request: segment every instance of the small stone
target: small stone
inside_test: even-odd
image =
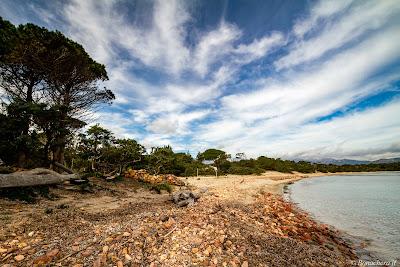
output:
[[[52,250],[47,253],[46,252],[46,256],[50,257],[50,258],[54,257],[59,253],[59,249],[54,249]]]
[[[75,252],[79,251],[80,249],[80,247],[78,246],[72,246],[72,250]]]
[[[24,260],[25,256],[23,255],[18,255],[13,258],[18,262]]]
[[[212,247],[210,246],[209,246],[204,250],[203,254],[207,256],[209,256],[212,251]]]
[[[129,237],[131,234],[128,232],[124,232],[123,235],[125,237]]]
[[[244,261],[241,266],[242,267],[248,267],[248,262],[246,261]]]
[[[4,248],[1,248],[0,246],[0,254],[6,253],[8,250]]]
[[[109,248],[108,246],[103,246],[103,250],[102,248],[103,253],[107,254],[106,253],[108,252]]]
[[[97,259],[93,262],[93,267],[101,267],[101,259],[99,258]]]
[[[93,251],[92,249],[86,249],[86,250],[82,252],[82,256],[86,257],[90,257],[88,256],[92,255]]]
[[[125,260],[127,261],[131,261],[132,259],[132,258],[129,254],[125,254]]]
[[[104,241],[104,242],[108,242],[107,243],[112,241],[115,240],[111,237],[107,237]]]
[[[194,253],[198,253],[199,249],[197,248],[192,248],[191,252],[192,250],[192,253],[196,254]]]
[[[123,267],[123,262],[122,261],[118,261],[117,263],[117,267]]]
[[[168,229],[172,227],[175,223],[175,221],[171,216],[164,224],[164,228]]]
[[[84,267],[84,265],[82,264],[77,264],[73,265],[73,267]]]

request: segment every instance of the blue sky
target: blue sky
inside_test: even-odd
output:
[[[105,85],[116,93],[117,98],[113,104],[92,114],[92,123],[98,122],[121,137],[134,138],[148,147],[171,144],[176,151],[188,151],[193,154],[210,147],[219,148],[233,154],[244,151],[248,156],[268,155],[275,157],[312,159],[329,157],[334,158],[372,159],[400,156],[400,6],[397,0],[373,1],[330,0],[322,1],[165,1],[104,1],[94,0],[46,1],[2,0],[0,15],[16,24],[32,22],[51,29],[56,29],[83,45],[95,60],[106,65],[110,79]]]

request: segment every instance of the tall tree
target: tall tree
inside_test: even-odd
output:
[[[53,160],[63,164],[64,160],[64,151],[67,139],[66,139],[71,129],[70,118],[81,119],[86,112],[94,108],[99,104],[106,103],[110,103],[115,98],[113,93],[109,90],[105,88],[100,88],[99,82],[108,80],[108,78],[105,66],[94,61],[86,52],[82,46],[70,40],[59,34],[59,39],[56,47],[48,57],[49,61],[53,61],[53,66],[49,74],[46,78],[46,81],[49,86],[49,90],[46,90],[46,95],[54,108],[58,109],[59,117],[59,134],[55,137],[53,147]],[[54,61],[55,57],[58,60]]]
[[[19,110],[19,114],[18,118],[20,127],[18,137],[20,141],[18,151],[19,152],[18,161],[19,165],[23,166],[29,156],[28,144],[30,136],[29,132],[32,121],[32,114],[35,104],[41,99],[44,86],[44,78],[45,74],[43,66],[45,66],[42,60],[49,50],[49,44],[51,41],[51,32],[45,29],[32,24],[21,25],[17,28],[7,21],[0,18],[0,40],[3,42],[0,46],[0,85],[6,98],[8,103],[12,103],[19,108],[13,110]]]
[[[25,109],[20,113],[21,127],[21,136],[30,136],[29,131],[34,121],[46,133],[47,145],[52,152],[53,161],[64,164],[64,152],[68,137],[74,129],[81,127],[84,123],[82,122],[83,114],[102,103],[110,103],[115,97],[110,90],[100,87],[100,82],[108,79],[105,66],[94,61],[86,52],[82,46],[65,37],[62,33],[45,29],[32,24],[21,25],[16,28],[6,21],[0,19],[0,63],[0,85],[8,99],[8,103],[17,103]],[[19,162],[25,161],[27,153],[26,145],[21,144]],[[35,118],[32,117],[35,111]]]

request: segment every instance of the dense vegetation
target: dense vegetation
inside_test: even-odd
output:
[[[194,159],[190,154],[180,153],[175,153],[170,146],[153,148],[147,153],[144,147],[132,139],[116,139],[110,131],[102,128],[98,125],[94,125],[85,132],[75,136],[71,145],[67,148],[66,163],[75,169],[90,172],[98,172],[102,174],[109,172],[116,171],[120,172],[126,168],[145,169],[154,174],[166,174],[168,173],[183,176],[208,175],[215,175],[215,171],[208,164],[218,168],[219,175],[230,174],[237,174],[241,175],[256,174],[260,174],[266,171],[277,171],[286,173],[290,173],[294,171],[304,173],[325,172],[349,172],[372,171],[387,171],[400,170],[400,163],[349,165],[320,164],[301,161],[296,162],[288,160],[269,158],[262,155],[256,159],[244,159],[243,153],[233,159],[230,155],[221,150],[215,149],[208,149],[198,155]]]
[[[50,31],[44,28],[31,24],[21,25],[17,27],[0,17],[0,91],[1,95],[0,134],[0,158],[8,164],[16,163],[21,167],[28,167],[36,165],[49,165],[52,161],[64,164],[65,149],[73,132],[85,126],[84,118],[86,113],[102,103],[110,103],[115,97],[110,90],[98,86],[100,82],[108,79],[105,66],[94,61],[86,52],[82,46],[67,38],[61,33],[57,31]]]
[[[400,163],[357,165],[331,165],[275,159],[262,156],[256,159],[245,159],[244,153],[238,153],[232,161],[230,155],[219,149],[210,149],[198,154],[196,158],[184,153],[175,153],[171,147],[155,147],[148,151],[134,139],[118,139],[108,130],[96,125],[82,131],[85,124],[85,114],[100,105],[110,103],[115,98],[111,91],[100,86],[101,82],[108,79],[105,66],[94,61],[86,52],[83,47],[57,31],[50,31],[32,24],[21,25],[17,27],[0,17],[0,96],[1,103],[0,112],[0,160],[7,165],[27,168],[36,167],[52,167],[56,170],[55,162],[66,165],[76,171],[102,175],[113,173],[121,173],[128,168],[145,169],[154,174],[169,173],[182,176],[205,175],[214,175],[217,168],[219,174],[260,174],[269,170],[289,173],[295,171],[305,173],[322,172],[400,170]]]

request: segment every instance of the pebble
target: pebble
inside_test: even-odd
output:
[[[21,261],[25,259],[25,256],[20,254],[20,255],[15,256],[14,258],[17,262]]]
[[[131,261],[132,259],[132,258],[129,254],[125,254],[125,260],[127,261]]]

